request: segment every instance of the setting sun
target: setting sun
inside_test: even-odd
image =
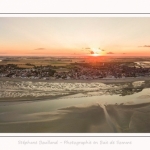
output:
[[[100,56],[100,54],[94,54],[96,53],[92,54],[92,56]]]
[[[102,50],[98,48],[91,48],[92,50],[92,56],[98,56],[102,55],[102,52],[101,54]]]

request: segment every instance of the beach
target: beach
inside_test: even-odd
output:
[[[70,133],[139,133],[145,133],[150,132],[149,125],[150,116],[149,112],[150,108],[150,78],[148,77],[140,78],[111,79],[91,80],[34,80],[20,79],[0,78],[0,87],[1,85],[0,94],[1,94],[0,101],[0,132],[3,133]]]
[[[150,102],[149,104],[131,105],[125,106],[107,105],[106,109],[109,115],[109,121],[107,117],[102,108],[97,105],[95,105],[88,107],[71,107],[59,110],[59,111],[51,113],[48,112],[44,113],[37,113],[28,115],[28,118],[23,117],[24,120],[16,120],[9,122],[4,121],[0,123],[0,132],[3,133],[7,132],[8,133],[64,133],[120,133],[118,132],[125,133],[149,133],[150,131],[149,127],[150,123],[150,111],[149,113],[150,106]],[[14,117],[13,114],[12,117]]]

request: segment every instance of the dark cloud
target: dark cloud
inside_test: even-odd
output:
[[[86,48],[82,48],[82,51],[90,52],[91,50],[91,48],[87,47]]]
[[[113,52],[109,52],[106,54],[115,54]]]
[[[141,47],[150,47],[150,45],[145,45],[143,46],[138,46]]]
[[[85,47],[87,48],[82,48],[82,51],[85,51],[90,53],[91,54],[99,54],[101,50],[102,51],[106,51],[104,49],[98,48],[99,49],[96,49],[100,51],[98,52],[99,51],[95,52],[89,47]]]
[[[45,50],[45,48],[35,48],[37,49],[33,49],[36,50]]]
[[[104,51],[106,50],[99,48],[98,47],[99,50]]]
[[[94,54],[94,51],[90,50],[92,49],[88,47],[84,48],[82,48],[82,51],[85,51],[91,54]]]
[[[123,53],[121,54],[125,54],[127,53]]]
[[[94,54],[94,52],[92,51],[90,51],[90,54]]]
[[[82,48],[82,50],[90,50],[92,48],[87,47],[86,48]]]

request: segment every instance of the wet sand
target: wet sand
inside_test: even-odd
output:
[[[27,117],[35,118],[38,120],[31,121],[33,120],[27,121],[3,123],[0,123],[0,132],[4,132],[15,133],[19,132],[20,133],[25,133],[29,132],[34,133],[40,132],[45,133],[80,133],[101,132],[105,133],[106,132],[112,133],[113,131],[109,125],[108,125],[102,108],[98,106],[92,106],[88,107],[82,108],[75,107],[65,108],[58,111],[54,113],[49,113],[31,114],[33,115]]]
[[[91,95],[95,94],[99,92],[99,95],[109,93],[110,93],[110,89],[112,93],[114,93],[119,94],[121,89],[122,91],[122,95],[134,92],[133,90],[132,92],[133,87],[135,90],[135,92],[139,92],[143,89],[149,87],[150,87],[150,78],[135,78],[119,79],[115,79],[87,80],[45,80],[47,81],[40,80],[36,80],[16,79],[4,78],[0,78],[0,102],[4,102],[25,101],[35,101],[47,99],[52,99],[56,98],[57,99],[66,96],[70,95],[81,94],[86,96],[86,92],[89,96],[91,91]]]
[[[64,108],[52,113],[39,113],[31,114],[27,116],[29,120],[27,121],[18,121],[6,122],[0,123],[0,132],[3,133],[59,133],[119,133],[117,132],[126,133],[149,133],[150,131],[150,103],[146,103],[148,104],[130,105],[127,106],[123,105],[108,105],[106,106],[106,110],[110,118],[111,123],[108,123],[108,121],[103,108],[98,105],[95,105],[87,107],[72,107]]]
[[[106,106],[106,108],[108,112],[109,113],[111,118],[114,123],[118,128],[119,131],[120,129],[120,132],[127,133],[150,133],[150,103],[144,103],[146,104],[129,105],[110,105]]]
[[[16,92],[20,87],[20,93],[25,91],[29,93],[37,92],[39,95],[44,93],[48,94],[55,93],[55,94],[44,96],[40,96],[10,97],[5,97],[1,98],[0,107],[0,132],[3,133],[121,133],[150,133],[150,93],[138,94],[135,100],[130,98],[128,102],[121,103],[121,100],[125,100],[124,93],[131,96],[138,88],[137,92],[139,92],[146,87],[149,88],[149,84],[150,78],[149,77],[145,78],[138,78],[116,79],[110,79],[92,80],[88,81],[84,80],[45,80],[47,81],[39,80],[14,79],[4,78],[0,78],[0,81],[6,85],[7,92]],[[91,94],[91,102],[92,100],[92,94],[97,92],[95,87],[99,86],[99,91],[103,94],[120,94],[120,88],[122,88],[123,95],[116,101],[120,100],[120,102],[115,104],[115,99],[112,104],[106,104],[103,102],[95,102],[104,97],[98,97],[98,100],[94,100],[93,103],[88,106],[83,106],[83,104],[80,106],[73,102],[70,96],[78,95],[80,96],[85,93],[84,103],[90,99],[85,97]],[[65,106],[58,109],[50,105],[49,100],[58,101],[56,102]],[[53,91],[50,87],[50,83],[62,83],[62,88],[58,87]],[[67,107],[62,102],[60,98],[64,98],[69,100],[64,102],[71,105]],[[11,85],[12,87],[9,86],[9,81],[16,82],[14,87],[14,83]],[[86,87],[86,83],[88,83],[90,90],[83,89]],[[72,83],[78,83],[75,90]],[[5,88],[1,88],[1,92],[5,92]],[[66,85],[69,90],[66,93]],[[81,100],[77,98],[74,102]],[[43,100],[48,101],[44,104]],[[8,106],[13,104],[14,106]],[[20,82],[24,81],[23,84]],[[49,108],[52,107],[52,110]]]

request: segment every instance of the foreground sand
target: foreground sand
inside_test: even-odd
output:
[[[107,110],[109,116],[109,120],[105,113],[104,109],[99,105],[95,105],[87,107],[70,107],[62,109],[52,113],[48,112],[44,113],[40,113],[32,114],[28,115],[28,121],[19,121],[0,123],[0,132],[3,133],[18,133],[16,132],[23,133],[41,133],[39,132],[46,133],[112,133],[116,132],[116,133],[120,132],[125,133],[149,133],[150,131],[150,103],[146,103],[148,104],[128,105],[110,105],[106,106],[106,110]]]
[[[70,105],[73,107],[66,107],[52,111],[48,110],[48,111],[41,109],[44,108],[41,104],[35,105],[35,100],[42,101],[48,99],[57,99],[60,104],[61,102],[60,97],[64,97],[62,96],[60,91],[53,96],[25,97],[15,97],[1,98],[0,107],[1,111],[0,116],[0,132],[3,133],[52,133],[115,133],[120,133],[118,132],[127,133],[150,133],[150,99],[150,95],[141,95],[136,99],[141,103],[135,104],[131,103],[125,104],[113,104],[105,105],[101,103],[96,103],[96,100],[93,105],[85,106]],[[44,88],[46,83],[96,83],[92,85],[97,86],[96,82],[97,83],[104,83],[107,85],[102,85],[100,91],[104,90],[105,92],[109,92],[109,94],[119,94],[115,92],[120,90],[120,82],[122,87],[126,89],[125,90],[122,96],[135,94],[134,93],[135,90],[140,88],[140,91],[144,89],[145,87],[149,88],[150,84],[150,80],[149,76],[144,78],[133,78],[117,79],[85,80],[36,80],[17,79],[1,78],[0,77],[1,81],[15,81],[18,83],[21,81],[31,81],[35,83],[41,82],[44,83],[41,89],[37,89],[34,91],[43,93],[42,89]],[[31,104],[34,104],[36,111],[36,107],[41,108],[39,112],[30,112]],[[79,92],[85,92],[78,89],[78,91],[71,91],[67,93],[68,96],[73,95]],[[21,113],[20,109],[21,109],[20,105],[21,103],[23,108],[25,103],[27,110]],[[32,89],[27,89],[28,85],[21,91],[28,90],[31,94],[34,88]],[[141,82],[136,85],[135,83],[133,84],[134,81],[145,81],[143,85]],[[48,87],[46,93],[52,93]],[[134,91],[130,90],[134,87]],[[147,103],[143,103],[146,99]],[[111,84],[117,84],[114,86]],[[7,85],[5,89],[8,89]],[[13,104],[14,106],[8,106]],[[39,85],[38,83],[36,89]],[[81,89],[83,84],[81,84]],[[16,91],[19,89],[17,87]]]

